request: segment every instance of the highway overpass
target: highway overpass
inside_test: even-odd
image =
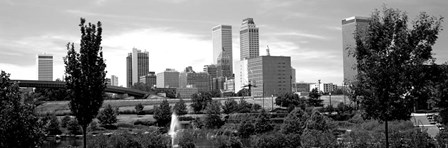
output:
[[[61,81],[49,81],[31,80],[10,80],[14,83],[16,83],[20,86],[18,87],[26,87],[45,88],[64,88],[66,87],[66,83]],[[147,92],[135,89],[122,87],[116,86],[107,85],[105,92],[120,94],[128,94],[129,96],[133,96],[137,98],[143,98],[150,94]]]

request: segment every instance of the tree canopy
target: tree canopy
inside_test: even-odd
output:
[[[365,111],[367,116],[383,121],[392,120],[406,120],[410,118],[410,114],[414,103],[412,98],[415,87],[413,86],[419,82],[413,79],[418,73],[414,71],[425,64],[430,64],[434,62],[432,55],[432,47],[436,42],[438,34],[441,29],[442,18],[431,17],[424,12],[419,15],[416,20],[412,22],[412,28],[408,27],[408,18],[407,14],[399,10],[384,7],[382,11],[376,9],[372,14],[367,32],[358,32],[355,38],[356,42],[356,50],[354,55],[357,61],[357,67],[358,73],[357,77],[356,90],[361,91],[362,97],[361,103]]]
[[[89,23],[85,24],[85,19],[81,18],[80,26],[81,34],[80,49],[78,54],[74,47],[74,43],[67,43],[67,55],[64,59],[65,67],[65,76],[66,86],[69,92],[70,100],[69,106],[72,113],[76,118],[83,130],[84,140],[84,147],[86,147],[86,133],[87,125],[96,117],[104,99],[104,90],[106,87],[106,83],[105,79],[106,73],[105,69],[106,65],[103,59],[103,54],[101,45],[102,37],[102,26],[100,21],[97,25]]]
[[[34,111],[34,106],[31,104],[25,104],[20,102],[21,98],[20,95],[19,86],[10,82],[9,76],[11,75],[1,70],[0,77],[0,142],[0,147],[34,147],[38,146],[43,142],[44,138],[44,132],[43,125]]]

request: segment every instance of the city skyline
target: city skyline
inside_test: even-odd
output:
[[[269,45],[272,56],[291,56],[292,67],[296,69],[296,81],[314,82],[320,79],[324,82],[330,82],[340,85],[343,79],[342,41],[341,20],[353,16],[369,16],[373,9],[381,9],[383,3],[392,8],[396,8],[408,12],[409,20],[413,20],[420,11],[425,11],[434,16],[448,16],[447,2],[442,0],[422,1],[319,1],[231,1],[227,2],[217,1],[197,1],[179,0],[157,1],[141,1],[127,2],[115,0],[83,1],[70,2],[28,1],[9,1],[0,1],[0,12],[7,15],[0,15],[0,64],[0,68],[11,74],[12,79],[37,79],[37,70],[36,55],[45,52],[54,55],[54,68],[53,79],[61,78],[64,73],[64,66],[62,59],[67,53],[65,46],[68,42],[75,42],[75,47],[79,48],[80,33],[78,27],[80,17],[85,17],[88,22],[95,23],[100,20],[103,24],[103,50],[107,66],[107,76],[116,75],[119,79],[119,85],[126,86],[126,55],[132,48],[145,49],[149,52],[149,71],[162,72],[167,68],[173,68],[180,70],[191,65],[195,69],[202,69],[204,65],[213,64],[212,55],[213,49],[210,28],[220,24],[227,24],[239,28],[241,24],[241,20],[249,17],[254,19],[260,31],[260,55],[266,55],[266,45]],[[433,51],[439,64],[447,61],[448,57],[448,32],[444,29],[440,34]],[[239,29],[233,29],[232,34],[233,62],[240,59]],[[161,61],[165,64],[156,64]]]

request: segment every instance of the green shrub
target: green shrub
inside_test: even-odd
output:
[[[249,138],[251,135],[255,134],[255,128],[253,124],[253,121],[251,120],[245,119],[247,120],[244,120],[239,124],[238,129],[238,135],[243,138]]]
[[[143,108],[144,110],[144,106],[140,103],[135,106],[135,110],[138,116],[139,115],[144,115]]]
[[[136,120],[134,123],[134,125],[138,125],[151,126],[155,125],[155,122],[154,121],[144,120]]]
[[[190,116],[179,116],[178,119],[180,121],[191,121],[195,119],[194,117]]]
[[[221,135],[219,136],[218,136],[214,139],[213,140],[214,145],[218,147],[219,148],[242,148],[243,146],[242,142],[241,141],[238,137],[222,135]]]
[[[117,111],[112,108],[110,104],[107,107],[100,111],[100,112],[97,118],[102,126],[109,126],[117,122]]]
[[[62,133],[59,126],[60,124],[58,119],[55,115],[51,115],[53,116],[50,116],[50,119],[45,126],[46,132],[47,133],[50,135],[57,135]]]
[[[319,130],[313,130],[315,129],[307,130],[309,129],[305,130],[301,137],[302,145],[304,147],[336,147],[337,143],[336,142],[336,138],[333,134]]]
[[[78,135],[82,133],[81,126],[79,125],[77,120],[75,119],[77,118],[72,118],[67,124],[67,130],[69,131],[69,135],[70,134]]]
[[[253,146],[259,148],[293,148],[300,147],[301,145],[300,141],[301,141],[300,135],[296,134],[284,134],[277,132],[273,132],[275,133],[270,133],[261,135],[253,138],[252,141]]]
[[[71,119],[72,118],[68,115],[65,115],[61,120],[61,127],[66,128],[68,123]]]
[[[224,103],[223,109],[223,113],[228,114],[234,113],[238,111],[238,103],[233,99],[227,99]]]
[[[446,147],[448,144],[448,131],[446,128],[445,130],[441,130],[436,136],[435,139],[436,139],[439,146],[440,147]]]

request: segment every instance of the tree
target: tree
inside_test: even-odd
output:
[[[250,113],[252,106],[253,105],[249,103],[242,98],[241,98],[239,103],[238,106],[238,113]]]
[[[68,130],[70,134],[72,134],[76,135],[82,133],[81,128],[79,124],[79,123],[76,118],[72,118],[67,124],[67,130]]]
[[[271,123],[270,118],[264,109],[263,108],[259,115],[255,121],[254,127],[255,129],[255,133],[260,134],[268,132],[274,129],[273,125]]]
[[[307,130],[301,135],[302,145],[304,147],[336,147],[336,137],[331,133],[318,130],[310,129],[312,130]]]
[[[228,114],[230,114],[238,111],[238,103],[233,99],[227,99],[224,103],[223,109],[223,113]]]
[[[307,101],[309,102],[307,102],[309,106],[323,106],[322,102],[324,101],[320,99],[321,93],[320,95],[317,89],[318,88],[313,88],[311,92],[309,94],[309,99]]]
[[[176,103],[173,108],[173,109],[175,113],[175,114],[180,116],[184,115],[188,113],[187,108],[187,107],[184,100],[182,99],[180,99],[178,103],[177,101]]]
[[[242,89],[237,92],[237,96],[249,96],[250,93],[248,89],[244,88]]]
[[[207,93],[196,93],[192,95],[192,104],[190,105],[193,109],[195,113],[197,113],[205,109],[208,103],[211,102],[212,99],[211,94]]]
[[[295,107],[299,107],[303,109],[305,109],[306,104],[305,103],[305,99],[300,97],[296,94],[292,93],[285,93],[283,94],[282,94],[275,99],[275,104],[280,106],[283,107],[287,107],[291,106],[291,105]]]
[[[167,100],[163,100],[159,107],[154,106],[154,119],[158,120],[157,121],[158,126],[162,126],[165,127],[170,123],[171,119],[171,109]]]
[[[54,114],[50,116],[50,119],[46,125],[46,133],[48,133],[50,135],[55,135],[60,134],[62,133],[60,129],[60,124],[58,118]]]
[[[385,122],[385,129],[386,147],[388,147],[388,136],[387,121],[394,120],[408,120],[413,109],[413,89],[415,89],[413,77],[418,74],[414,71],[425,64],[434,62],[431,51],[432,47],[435,43],[441,26],[442,18],[431,17],[425,13],[421,13],[416,20],[412,22],[412,28],[408,28],[408,19],[407,15],[399,10],[384,7],[382,11],[376,10],[372,13],[368,29],[365,31],[358,31],[355,36],[356,44],[354,55],[357,62],[356,68],[358,72],[357,81],[354,85],[362,96],[361,103],[366,116],[372,118]]]
[[[98,22],[97,25],[89,23],[87,26],[85,23],[85,19],[81,18],[80,28],[81,34],[80,48],[79,53],[74,49],[74,43],[67,43],[67,55],[64,59],[65,67],[65,76],[66,86],[69,92],[70,100],[69,106],[71,111],[78,121],[82,128],[83,134],[84,148],[86,147],[86,132],[88,124],[97,116],[98,112],[102,105],[104,99],[106,84],[105,78],[106,74],[105,70],[106,66],[104,62],[101,44],[102,38],[102,31],[101,22]]]
[[[243,138],[247,138],[254,134],[255,132],[255,128],[253,124],[253,119],[248,119],[247,118],[243,119],[238,126],[238,135]]]
[[[140,103],[136,105],[135,108],[137,114],[140,115],[144,114],[143,110],[144,108],[144,106]]]
[[[36,107],[31,104],[25,104],[20,102],[21,98],[20,97],[21,94],[19,90],[19,86],[17,84],[13,84],[9,79],[10,75],[3,71],[1,71],[0,76],[0,142],[0,147],[36,147],[40,145],[44,140],[44,136],[43,125],[39,120],[38,116],[35,114],[34,109]]]
[[[292,133],[301,135],[303,132],[306,126],[306,121],[308,117],[308,114],[301,109],[300,108],[296,108],[291,112],[290,112],[286,118],[284,120],[283,124],[281,128],[281,132],[285,134],[290,134]]]
[[[211,101],[207,106],[205,112],[206,112],[205,121],[204,119],[205,125],[205,127],[211,129],[217,129],[221,127],[224,123],[224,122],[221,118],[220,114],[221,106],[220,102],[216,101]]]
[[[307,119],[306,124],[306,130],[316,130],[324,132],[326,132],[330,131],[332,127],[331,126],[329,122],[330,122],[328,118],[320,113],[321,112],[315,111],[311,114],[311,115],[309,119]]]
[[[146,92],[152,91],[151,87],[153,86],[150,86],[147,84],[140,82],[136,82],[138,83],[134,83],[131,87],[131,88],[143,91],[147,91]]]
[[[70,115],[65,115],[61,120],[61,127],[66,128],[68,123],[71,119]]]
[[[110,126],[115,123],[117,122],[117,114],[116,109],[115,111],[109,103],[103,110],[101,110],[97,118],[102,126]]]

